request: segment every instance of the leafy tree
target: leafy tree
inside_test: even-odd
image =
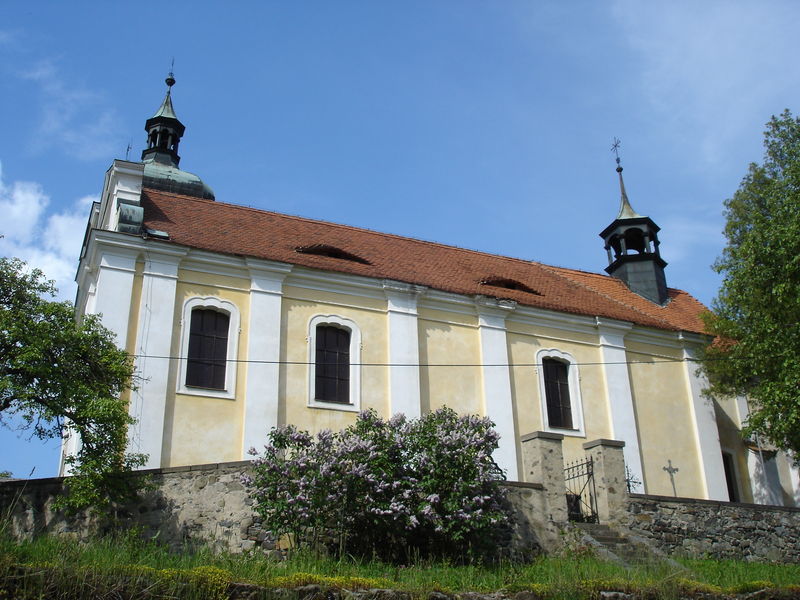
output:
[[[78,435],[81,443],[77,454],[66,459],[74,475],[66,483],[69,493],[61,502],[64,507],[75,509],[87,507],[100,508],[132,491],[132,479],[120,475],[143,463],[143,456],[126,454],[127,428],[133,421],[120,395],[131,386],[133,366],[128,354],[116,347],[113,334],[102,326],[96,316],[87,316],[78,324],[71,304],[47,299],[55,294],[53,284],[37,269],[28,270],[25,263],[17,259],[0,258],[0,422],[10,426],[10,419],[31,429],[41,439]]]
[[[709,393],[731,395],[746,394],[752,403],[747,432],[761,435],[779,447],[800,453],[800,121],[787,110],[778,117],[772,117],[765,132],[765,156],[762,164],[752,164],[734,196],[725,202],[727,246],[713,267],[724,276],[721,289],[713,304],[713,313],[707,317],[707,326],[718,338],[705,351],[703,365],[710,382]]]

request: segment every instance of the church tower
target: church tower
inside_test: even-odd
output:
[[[144,167],[144,176],[143,183],[145,187],[212,200],[215,198],[213,190],[196,175],[179,168],[180,158],[178,151],[179,144],[186,128],[176,116],[172,102],[171,91],[176,81],[171,71],[166,78],[167,90],[165,97],[156,113],[146,121],[145,128],[147,135],[147,148],[143,151],[141,156]]]
[[[171,96],[171,90],[176,81],[171,71],[165,81],[168,87],[165,97],[160,107],[154,115],[146,121],[145,128],[147,135],[148,146],[142,153],[142,161],[154,161],[177,168],[179,164],[178,145],[185,131],[185,127],[178,119],[174,111]]]
[[[610,275],[622,280],[632,291],[657,304],[663,305],[667,299],[667,288],[664,270],[667,264],[660,256],[658,234],[660,228],[648,217],[636,213],[629,202],[624,185],[619,155],[616,159],[621,196],[619,212],[615,220],[599,234],[604,241],[609,263],[605,270]],[[617,151],[619,143],[616,139],[612,150]]]

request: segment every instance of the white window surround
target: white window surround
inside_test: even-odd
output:
[[[240,329],[240,321],[239,310],[232,302],[215,297],[192,297],[184,302],[181,324],[181,343],[179,373],[177,387],[177,392],[181,394],[229,399],[234,399],[235,393],[237,367],[238,363],[236,362]],[[227,358],[225,376],[225,389],[221,390],[195,387],[185,385],[186,377],[191,316],[193,309],[213,309],[228,314],[230,319],[228,337]]]
[[[580,387],[580,380],[577,362],[571,354],[555,349],[541,349],[536,354],[536,359],[540,396],[540,410],[542,426],[544,431],[562,434],[566,436],[585,437],[584,423]],[[543,361],[547,358],[555,359],[568,364],[568,379],[573,429],[550,427],[547,411],[547,403],[544,376]]]
[[[335,315],[316,315],[309,320],[308,347],[309,364],[308,375],[308,407],[355,412],[360,411],[361,342],[361,331],[355,322],[349,319]],[[316,333],[317,327],[323,325],[331,325],[350,331],[350,340],[349,357],[350,363],[349,378],[349,404],[320,401],[315,399],[316,343]]]

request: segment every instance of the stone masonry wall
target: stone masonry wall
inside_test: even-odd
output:
[[[0,481],[0,518],[8,516],[12,532],[18,539],[44,533],[68,535],[81,539],[110,527],[131,525],[141,528],[144,534],[174,547],[198,543],[233,552],[258,548],[268,553],[280,552],[279,544],[263,528],[240,476],[249,469],[249,461],[160,469],[140,473],[149,476],[153,485],[137,503],[120,507],[105,519],[82,515],[70,518],[52,509],[53,499],[61,492],[62,478]],[[608,522],[621,531],[649,542],[665,553],[751,560],[800,561],[800,509],[622,493],[622,445],[605,440],[587,444],[596,466],[595,478],[601,522]],[[513,524],[503,552],[522,558],[559,549],[564,541],[563,530],[567,527],[565,490],[560,461],[560,441],[550,434],[530,437],[528,454],[536,447],[539,452],[527,457],[526,472],[529,482],[507,482],[506,489]],[[551,469],[541,461],[552,462]]]
[[[175,548],[194,543],[209,545],[218,550],[237,552],[259,548],[267,553],[278,553],[280,545],[261,526],[261,519],[254,511],[252,499],[240,481],[240,476],[248,471],[250,462],[240,462],[158,469],[139,472],[150,477],[153,489],[143,492],[140,502],[120,507],[105,519],[84,515],[69,517],[52,509],[52,502],[62,490],[62,478],[0,481],[0,516],[9,515],[12,534],[20,539],[46,533],[72,536],[81,540],[111,527],[138,526],[146,537],[152,537]],[[513,526],[507,537],[508,552],[526,558],[543,551],[539,536],[546,532],[546,527],[536,521],[542,488],[541,484],[509,483],[507,487]]]
[[[632,494],[627,498],[627,511],[622,514],[619,524],[634,534],[648,540],[661,550],[671,555],[700,556],[706,555],[718,558],[733,558],[741,560],[764,560],[784,562],[800,561],[800,509],[793,508]]]

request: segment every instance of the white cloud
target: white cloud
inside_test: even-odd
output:
[[[3,216],[3,222],[0,226],[0,255],[17,257],[42,270],[49,279],[53,279],[58,287],[60,299],[73,300],[76,291],[74,277],[88,213],[95,196],[87,196],[79,199],[68,209],[58,213],[48,214],[47,210],[50,200],[40,185],[33,182],[14,182],[8,185],[3,182],[0,164],[0,212]]]
[[[34,82],[39,86],[40,113],[39,124],[29,145],[35,153],[55,146],[71,156],[84,160],[90,160],[109,156],[123,143],[115,111],[107,106],[100,94],[64,81],[55,66],[49,61],[42,61],[36,66],[20,75],[24,79]]]
[[[799,13],[797,4],[792,2],[775,2],[765,3],[716,1],[696,2],[639,3],[632,0],[618,0],[614,7],[614,15],[622,30],[623,38],[635,53],[634,59],[640,62],[640,84],[645,98],[667,131],[678,138],[687,136],[698,143],[698,157],[712,164],[730,154],[730,146],[745,136],[757,136],[768,118],[794,102],[800,89],[793,74],[795,58],[800,50],[800,38],[796,35]]]

